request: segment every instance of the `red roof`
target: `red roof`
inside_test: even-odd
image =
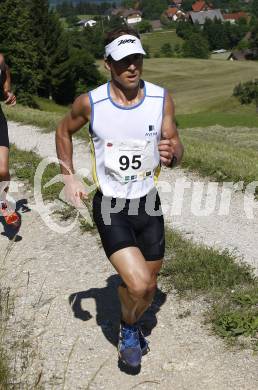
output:
[[[171,16],[169,17],[176,15],[176,14],[178,11],[179,10],[175,7],[171,7],[167,9],[166,12],[167,16]]]
[[[196,1],[193,5],[192,3],[192,10],[195,12],[199,12],[205,10],[209,10],[213,8],[211,3],[207,4],[206,3],[206,2],[202,0],[200,0]]]
[[[200,1],[196,1],[193,5],[192,3],[192,7],[193,11],[198,12],[200,12],[206,5],[205,1],[199,0]]]
[[[241,11],[240,12],[225,14],[223,14],[223,18],[226,20],[240,20],[238,19],[243,18],[247,19],[248,17],[248,16],[245,12]]]

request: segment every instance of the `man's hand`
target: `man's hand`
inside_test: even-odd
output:
[[[7,105],[14,106],[16,103],[16,96],[11,92],[9,91],[5,93],[5,97],[7,99],[3,102]]]
[[[81,208],[85,206],[81,200],[89,198],[87,193],[86,188],[82,181],[81,181],[73,175],[63,175],[64,185],[65,183],[64,192],[65,198],[67,202],[77,208]]]
[[[158,145],[160,155],[160,159],[163,165],[167,166],[171,166],[170,165],[172,161],[174,155],[175,157],[175,150],[172,141],[169,139],[164,139],[160,141]]]

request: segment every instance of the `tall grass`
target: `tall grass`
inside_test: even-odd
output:
[[[232,182],[244,181],[244,186],[258,179],[258,133],[257,129],[237,128],[230,128],[228,129],[216,126],[216,127],[205,128],[187,129],[181,130],[181,137],[185,146],[185,153],[182,164],[183,167],[196,171],[204,176],[209,176],[219,181],[234,181]]]

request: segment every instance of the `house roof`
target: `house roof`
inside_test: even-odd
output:
[[[123,8],[119,7],[121,8],[117,8],[112,11],[112,15],[117,16],[115,15],[121,16],[125,18],[126,18],[133,15],[142,15],[142,12],[139,10],[131,9],[133,8],[127,9]]]
[[[248,17],[248,15],[243,11],[238,12],[225,14],[223,14],[224,21],[225,20],[240,20],[238,19],[243,18],[247,19]]]
[[[151,21],[150,22],[152,26],[153,30],[158,30],[162,28],[162,25],[159,19]]]
[[[178,13],[178,8],[174,7],[171,7],[169,8],[165,11],[166,15],[171,17],[172,16],[176,15],[177,11]]]
[[[207,7],[206,2],[202,0],[200,0],[196,1],[196,2],[192,4],[192,10],[196,12],[200,12],[201,11],[206,7]]]
[[[253,59],[254,55],[254,52],[250,49],[245,49],[243,50],[233,51],[228,58],[229,59],[242,60],[249,60]]]
[[[182,4],[182,0],[172,0],[170,1],[172,6],[175,5],[181,5]]]
[[[222,21],[224,20],[221,12],[220,9],[213,9],[215,10],[210,10],[198,12],[194,12],[192,11],[189,13],[190,17],[191,18],[193,23],[198,23],[201,25],[203,25],[204,24],[206,19],[213,20],[217,19]]]

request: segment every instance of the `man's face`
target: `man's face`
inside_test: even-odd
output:
[[[111,71],[112,79],[119,83],[124,89],[132,90],[138,87],[140,79],[142,73],[143,59],[143,54],[133,54],[125,57],[118,61],[113,60],[104,62],[107,70]]]

